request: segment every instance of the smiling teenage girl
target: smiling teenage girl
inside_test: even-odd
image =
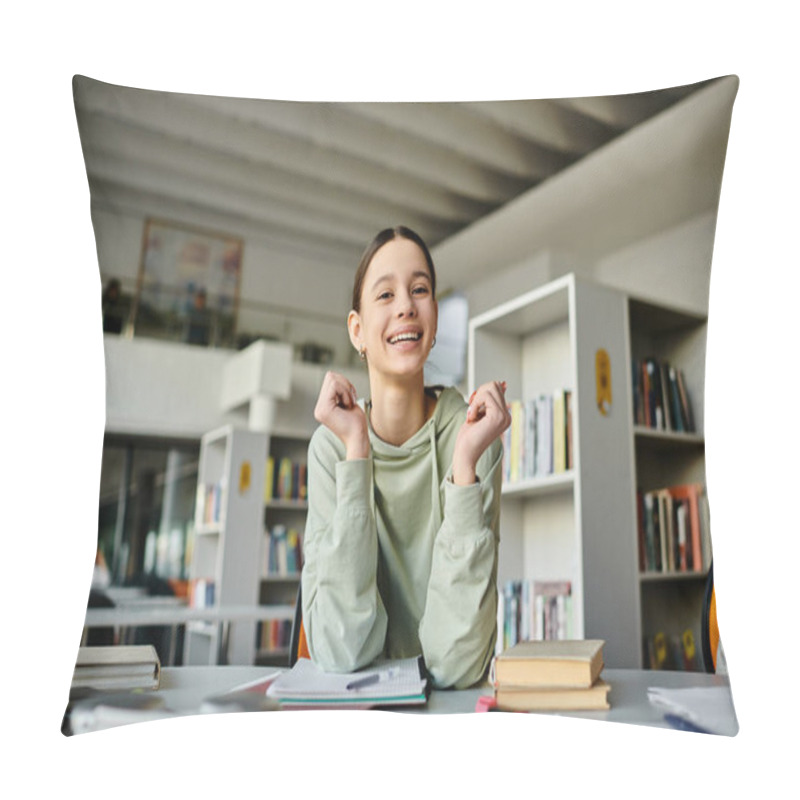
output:
[[[414,231],[402,227],[381,231],[364,253],[357,272],[348,326],[351,342],[368,365],[370,400],[358,400],[351,382],[333,371],[326,374],[314,414],[320,425],[309,444],[309,501],[302,586],[304,624],[311,658],[328,671],[353,671],[379,657],[402,658],[422,654],[435,686],[466,687],[483,678],[491,658],[496,636],[496,582],[502,452],[500,436],[510,423],[502,384],[493,382],[476,389],[469,408],[455,388],[425,388],[423,367],[435,340],[438,314],[433,263],[426,245]]]

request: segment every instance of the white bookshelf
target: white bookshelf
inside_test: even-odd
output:
[[[578,279],[570,273],[471,319],[469,327],[468,381],[470,391],[488,380],[506,380],[506,400],[525,399],[564,388],[573,392],[573,471],[505,485],[502,498],[498,590],[511,579],[569,580],[572,588],[573,636],[604,639],[606,663],[614,667],[641,667],[640,589],[635,521],[634,460],[632,435],[626,298],[620,292]],[[611,363],[612,403],[607,414],[602,414],[596,402],[595,357],[599,347],[607,352]]]
[[[190,573],[191,579],[206,579],[214,582],[214,606],[223,608],[229,606],[256,606],[258,602],[259,561],[256,555],[260,552],[261,516],[263,512],[264,476],[268,438],[264,433],[241,429],[228,425],[205,434],[201,440],[194,536]],[[184,663],[188,665],[217,664],[219,658],[221,625],[191,622],[187,625]],[[229,664],[253,664],[256,621],[249,620],[230,624],[226,651]],[[218,514],[210,521],[206,512],[206,489],[211,486],[219,487]]]

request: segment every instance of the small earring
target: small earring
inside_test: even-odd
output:
[[[359,350],[359,356],[362,361],[365,361],[366,357],[366,351],[364,346],[362,345]]]
[[[434,336],[431,347],[432,350],[434,348],[436,344],[436,336]]]

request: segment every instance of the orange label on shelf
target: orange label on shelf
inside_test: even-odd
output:
[[[241,464],[239,476],[239,492],[242,494],[246,492],[250,487],[251,481],[251,465],[249,461],[245,461]]]
[[[612,402],[612,392],[610,359],[606,350],[601,348],[596,351],[595,365],[596,369],[596,389],[597,405],[600,413],[606,416],[610,413]]]

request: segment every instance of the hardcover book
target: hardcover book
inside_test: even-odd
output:
[[[603,640],[584,640],[522,641],[494,658],[491,679],[496,688],[504,687],[590,688],[595,682],[603,669]]]
[[[589,688],[538,688],[498,687],[495,691],[496,707],[500,710],[518,711],[587,710],[601,710],[610,708],[608,697],[610,685],[600,678]]]

